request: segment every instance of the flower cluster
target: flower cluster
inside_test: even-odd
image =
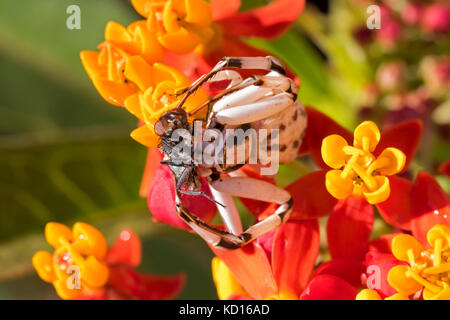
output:
[[[153,299],[169,299],[175,297],[184,286],[185,278],[183,274],[168,276],[144,274],[138,273],[133,269],[141,263],[141,243],[137,235],[127,229],[122,230],[116,242],[109,248],[102,233],[91,225],[79,222],[74,224],[72,229],[60,223],[51,222],[45,226],[45,236],[48,243],[55,249],[53,253],[45,251],[39,251],[33,256],[32,263],[41,279],[47,282],[52,283],[59,297],[68,300],[78,299],[93,300],[142,299],[146,300]]]

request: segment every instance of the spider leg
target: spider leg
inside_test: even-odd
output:
[[[217,190],[235,196],[269,202],[274,202],[280,205],[272,215],[250,227],[239,236],[245,238],[247,243],[272,230],[283,223],[288,220],[292,210],[293,201],[291,195],[287,191],[267,182],[256,179],[245,177],[231,177],[211,182],[212,187]]]
[[[185,90],[185,94],[178,104],[177,108],[181,108],[185,102],[188,97],[193,93],[202,85],[210,79],[214,77],[217,73],[225,68],[248,69],[258,69],[270,71],[274,71],[281,75],[285,75],[286,71],[283,66],[279,60],[270,56],[265,57],[224,57],[213,67],[211,71],[205,74],[198,79],[190,86]]]
[[[192,229],[211,245],[217,248],[227,250],[239,248],[252,241],[258,237],[272,230],[283,223],[289,218],[292,208],[293,202],[289,193],[284,190],[264,181],[250,178],[240,177],[236,177],[216,181],[212,183],[213,188],[220,192],[254,199],[265,201],[272,201],[281,205],[272,215],[265,219],[257,223],[238,235],[218,229],[206,223],[191,213],[182,205],[180,193],[176,189],[176,195],[175,199],[177,212],[181,219],[187,223]]]

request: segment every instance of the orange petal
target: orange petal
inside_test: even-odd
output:
[[[296,297],[299,297],[310,277],[318,255],[320,246],[319,231],[317,220],[306,220],[304,221],[288,221],[276,230],[273,242],[272,263],[273,272],[280,292],[287,292]]]
[[[72,236],[72,230],[66,226],[62,224],[53,222],[50,222],[46,224],[45,229],[45,236],[48,243],[56,249],[60,247],[61,245],[60,238],[64,239],[65,240],[70,241],[73,239]]]
[[[374,122],[370,121],[364,121],[354,129],[354,141],[353,143],[354,147],[368,151],[373,152],[379,142],[381,135],[379,130],[377,126]],[[364,139],[367,139],[367,149],[365,144]]]
[[[80,222],[74,224],[72,229],[74,240],[74,248],[80,253],[86,255],[92,255],[98,259],[102,259],[105,257],[107,250],[107,244],[105,239],[103,235],[99,230],[92,226],[88,224]]]
[[[211,248],[216,255],[225,263],[231,272],[238,281],[249,294],[249,295],[255,299],[263,299],[274,295],[278,292],[277,285],[274,278],[271,267],[265,252],[260,245],[254,241],[239,249],[229,251]]]
[[[406,275],[410,267],[403,265],[397,265],[390,269],[388,276],[388,281],[391,286],[397,291],[402,294],[407,295],[413,294],[421,289],[422,289],[422,285],[416,281],[412,278],[411,278]]]
[[[150,129],[148,125],[143,125],[138,128],[132,131],[130,135],[135,140],[145,146],[151,148],[155,148],[159,145],[160,141],[160,137],[155,134],[154,130]]]
[[[56,275],[53,268],[53,255],[46,251],[37,251],[39,252],[35,253],[32,259],[32,263],[39,276],[43,281],[51,283],[57,279]]]

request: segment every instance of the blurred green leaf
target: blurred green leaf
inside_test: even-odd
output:
[[[306,105],[310,105],[327,114],[332,115],[335,120],[348,127],[352,127],[354,120],[354,114],[348,112],[348,105],[340,100],[339,96],[334,93],[330,84],[329,78],[324,68],[324,62],[314,47],[307,41],[305,37],[295,30],[291,29],[278,39],[271,41],[265,41],[257,39],[249,39],[248,42],[253,45],[265,50],[281,58],[293,71],[300,79],[301,83],[299,94],[299,100]]]

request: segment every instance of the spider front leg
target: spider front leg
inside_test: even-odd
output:
[[[267,182],[249,177],[231,177],[211,182],[212,187],[220,192],[227,193],[231,195],[246,198],[267,202],[273,202],[280,205],[272,215],[250,227],[239,236],[245,238],[247,243],[272,230],[289,219],[292,209],[293,201],[291,195],[285,190]]]

